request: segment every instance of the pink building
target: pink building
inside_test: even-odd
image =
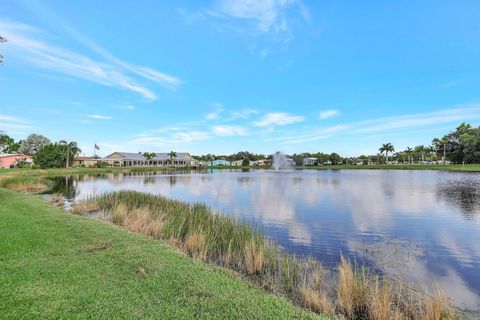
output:
[[[31,163],[32,161],[32,157],[27,155],[17,154],[0,154],[0,168],[8,168],[16,166],[17,160],[20,159],[25,159],[28,160],[26,161]]]

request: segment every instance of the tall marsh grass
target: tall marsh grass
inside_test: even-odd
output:
[[[73,205],[74,212],[98,210],[109,212],[113,223],[133,231],[145,234],[157,239],[166,240],[196,259],[209,262],[235,270],[265,289],[289,298],[295,302],[315,312],[339,315],[347,319],[370,319],[374,320],[401,319],[409,320],[413,319],[432,320],[457,319],[458,315],[439,288],[432,293],[415,291],[400,282],[395,282],[370,274],[366,268],[351,264],[346,258],[342,257],[335,276],[337,280],[335,284],[327,284],[325,268],[315,259],[299,259],[285,252],[276,244],[268,240],[261,231],[249,224],[224,215],[215,213],[205,205],[197,204],[193,205],[180,201],[149,194],[130,191],[122,191],[98,196]]]
[[[17,175],[19,176],[3,177],[0,181],[0,187],[16,191],[23,192],[31,192],[36,193],[45,192],[52,188],[54,183],[50,180],[40,176],[22,175]]]

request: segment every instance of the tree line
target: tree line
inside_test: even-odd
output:
[[[68,167],[72,165],[75,157],[79,155],[81,151],[76,142],[63,140],[53,143],[46,137],[42,135],[34,134],[29,135],[26,139],[17,141],[10,137],[4,132],[0,132],[0,152],[12,154],[17,153],[24,155],[32,156],[35,166],[42,168],[51,168]]]
[[[403,150],[396,152],[394,146],[390,143],[383,144],[379,149],[379,155],[369,157],[363,156],[359,157],[371,159],[376,157],[379,163],[389,163],[389,153],[392,157],[392,160],[398,161],[404,163],[412,163],[416,162],[421,163],[428,163],[439,162],[444,164],[447,162],[458,164],[465,163],[480,163],[480,127],[474,127],[469,124],[463,123],[456,128],[456,129],[441,137],[433,139],[431,144],[426,146],[422,145],[415,146],[414,148],[408,147]],[[380,157],[384,155],[384,158]]]
[[[303,159],[308,158],[317,158],[317,165],[328,164],[334,165],[345,164],[367,164],[371,163],[384,164],[393,161],[406,164],[419,163],[467,163],[480,163],[480,127],[474,127],[470,124],[462,123],[456,129],[441,137],[433,139],[431,145],[419,145],[412,147],[408,147],[403,150],[397,151],[392,143],[386,143],[381,146],[378,154],[370,155],[362,155],[355,157],[343,157],[336,153],[324,153],[320,152],[312,153],[306,152],[289,155],[297,165],[303,165]],[[208,162],[217,159],[223,159],[229,161],[245,160],[246,166],[249,161],[254,161],[264,159],[272,159],[273,155],[269,154],[257,154],[246,151],[243,151],[232,154],[210,154],[194,156],[195,159]]]
[[[363,155],[356,157],[342,157],[336,153],[296,153],[289,156],[297,165],[303,165],[303,158],[317,158],[317,165],[328,164],[334,165],[345,164],[356,164],[360,162],[364,164],[372,163],[384,164],[393,161],[406,164],[417,163],[444,163],[448,162],[455,163],[480,163],[480,127],[475,127],[466,123],[462,123],[454,130],[441,137],[434,138],[429,146],[421,145],[413,147],[408,147],[400,151],[396,151],[392,143],[384,143],[379,149],[379,153],[375,155]],[[23,140],[16,141],[4,132],[0,130],[0,153],[17,153],[32,156],[36,166],[44,168],[65,167],[71,166],[75,157],[79,155],[81,151],[76,142],[63,140],[53,143],[47,137],[33,133]],[[223,159],[229,161],[243,160],[245,166],[251,161],[266,159],[272,159],[273,155],[269,154],[258,154],[244,151],[231,154],[210,154],[194,156],[195,159],[208,162],[217,159]],[[144,156],[148,159],[154,157],[156,153],[144,152]],[[169,155],[172,162],[176,155],[172,150]]]

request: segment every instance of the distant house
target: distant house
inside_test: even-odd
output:
[[[162,166],[185,167],[196,167],[200,166],[200,162],[196,160],[188,153],[178,152],[174,158],[170,159],[169,153],[155,153],[155,157],[149,160],[146,159],[143,155],[138,153],[119,152],[115,152],[99,160],[106,162],[112,166]]]
[[[308,157],[303,159],[303,165],[306,166],[310,166],[317,165],[318,163],[318,159],[316,159],[318,158]]]
[[[290,166],[295,166],[296,164],[296,162],[291,158],[286,158],[287,164]]]
[[[0,168],[13,168],[17,165],[17,161],[21,159],[25,159],[28,163],[32,163],[33,161],[31,156],[20,154],[0,154]]]
[[[272,165],[272,160],[268,159],[259,159],[261,160],[257,160],[253,162],[253,165],[256,166],[268,166]]]
[[[234,166],[242,166],[243,164],[243,160],[239,160],[231,162],[231,165]],[[254,161],[248,161],[248,165],[251,166],[255,165],[254,164]]]
[[[217,159],[212,161],[211,161],[206,164],[209,166],[230,166],[231,164],[232,163],[223,159]]]
[[[95,167],[98,161],[98,159],[93,157],[75,157],[73,161],[73,167],[78,166]]]

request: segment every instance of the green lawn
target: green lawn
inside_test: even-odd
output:
[[[114,167],[100,168],[78,167],[70,167],[68,168],[35,169],[4,169],[0,168],[0,175],[4,174],[5,175],[31,175],[38,176],[42,175],[55,176],[59,176],[77,174],[95,174],[110,173],[133,172],[150,172],[171,171],[176,169],[168,167]]]
[[[393,170],[431,170],[454,171],[480,172],[480,164],[469,164],[461,165],[463,164],[441,165],[431,165],[409,164],[400,164],[398,165],[348,165],[326,166],[314,166],[302,167],[304,166],[294,167],[297,169],[307,169],[330,170]]]
[[[146,318],[169,319],[315,319],[320,317],[302,310],[285,300],[253,287],[243,280],[233,276],[223,269],[197,262],[161,242],[136,234],[130,233],[111,224],[70,214],[54,207],[37,196],[27,195],[0,189],[0,318],[5,319],[119,319]]]

